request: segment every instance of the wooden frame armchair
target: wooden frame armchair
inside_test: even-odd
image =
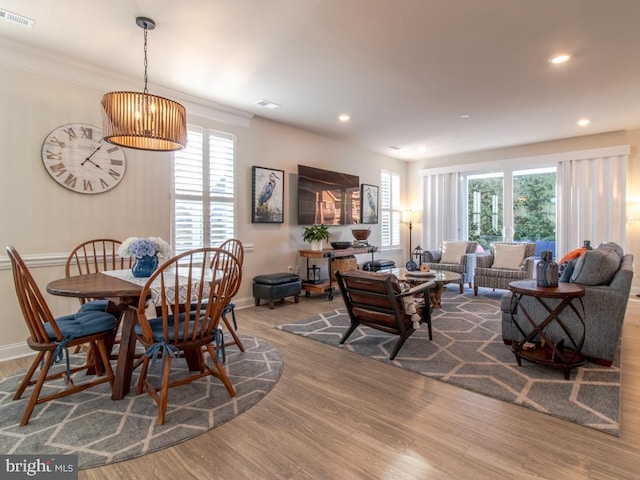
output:
[[[420,324],[426,323],[428,327],[429,339],[432,340],[431,307],[428,301],[429,297],[429,288],[433,286],[433,282],[426,282],[404,291],[395,275],[356,271],[349,271],[341,274],[338,270],[336,277],[351,323],[347,331],[340,340],[340,344],[344,343],[360,324],[391,334],[399,335],[399,339],[396,343],[389,359],[394,359],[406,341],[415,331],[414,320]],[[424,294],[422,305],[415,305],[414,299],[417,294]],[[416,307],[414,312],[411,306]]]
[[[208,375],[215,377],[222,381],[231,398],[237,394],[222,365],[220,357],[224,355],[224,344],[220,322],[223,309],[237,290],[241,277],[240,263],[234,255],[223,249],[206,247],[189,251],[173,257],[159,267],[149,279],[142,290],[137,308],[138,325],[133,329],[146,350],[137,386],[137,395],[145,389],[158,406],[158,425],[164,424],[168,400],[168,388],[186,384]],[[189,366],[189,372],[181,377],[170,376],[173,358],[185,359]],[[148,370],[159,357],[162,364],[159,385],[153,385],[148,378]],[[155,295],[156,317],[148,318],[147,298]],[[204,351],[209,353],[211,365],[205,361]],[[154,282],[161,285],[159,291],[151,287]]]
[[[21,309],[30,334],[26,344],[33,350],[38,352],[32,364],[19,386],[13,399],[18,400],[29,386],[34,386],[20,423],[21,427],[27,425],[35,406],[44,402],[72,394],[102,383],[109,382],[113,387],[114,376],[109,361],[109,350],[113,337],[116,318],[107,312],[92,311],[80,312],[62,317],[54,318],[40,290],[24,262],[14,247],[9,246],[6,250],[11,261],[16,292]],[[68,347],[86,344],[90,347],[86,365],[70,368]],[[45,382],[64,377],[67,388],[46,396],[40,397],[41,390]],[[99,374],[106,373],[106,376],[75,384],[72,375],[82,370],[93,371]],[[52,365],[66,357],[67,369],[49,375]],[[36,380],[32,380],[38,367],[42,367]]]

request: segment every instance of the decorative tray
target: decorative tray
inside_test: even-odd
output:
[[[424,272],[420,271],[409,271],[405,273],[407,277],[416,277],[421,278],[434,277],[438,274],[437,273],[433,271]]]

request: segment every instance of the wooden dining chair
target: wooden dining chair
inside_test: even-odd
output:
[[[235,304],[231,301],[223,308],[222,317],[223,322],[232,336],[233,340],[225,343],[225,347],[236,344],[241,352],[245,351],[244,347],[236,332],[238,328],[235,312]],[[244,249],[241,241],[236,239],[228,239],[220,245],[220,248],[229,252],[237,258],[242,272],[242,268],[244,259]],[[240,287],[240,281],[238,281],[236,290],[231,294],[230,299],[233,299]],[[233,325],[232,327],[227,317],[228,314],[231,314]]]
[[[44,402],[75,393],[96,385],[108,382],[113,385],[114,377],[109,361],[108,345],[111,345],[116,319],[111,313],[96,311],[79,311],[74,314],[54,318],[39,288],[24,262],[14,247],[10,246],[6,250],[11,261],[16,292],[21,309],[30,334],[27,343],[30,348],[38,353],[17,389],[14,400],[20,399],[27,388],[34,386],[20,423],[21,427],[27,424],[36,405]],[[89,344],[91,360],[80,367],[71,368],[68,348],[81,344]],[[67,387],[54,393],[40,397],[43,383],[64,377]],[[74,382],[80,377],[73,375],[77,372],[90,369],[99,374],[96,378],[78,383]],[[66,359],[66,368],[56,373],[49,373],[53,364],[59,362]],[[33,378],[39,366],[40,372],[34,381]]]
[[[67,259],[65,267],[65,276],[67,277],[101,272],[109,270],[126,269],[131,268],[133,263],[134,257],[119,257],[118,250],[122,241],[111,239],[105,239],[101,238],[86,241],[75,247]],[[118,308],[105,299],[91,299],[79,298],[81,306],[81,310],[93,310],[108,311],[117,315]]]
[[[134,330],[139,340],[146,349],[137,386],[137,395],[145,390],[158,405],[158,425],[164,424],[168,401],[169,388],[186,384],[208,375],[215,377],[223,383],[231,398],[237,394],[223,367],[224,355],[224,345],[220,323],[222,311],[237,290],[241,277],[240,261],[233,254],[220,248],[205,247],[186,252],[169,259],[149,279],[142,290],[137,308],[138,324]],[[190,370],[181,376],[170,370],[175,357],[187,361]],[[158,385],[153,385],[148,376],[149,370],[157,360],[162,364]],[[156,310],[146,308],[148,296],[156,306]],[[151,318],[147,315],[153,310],[157,316]],[[209,355],[205,361],[205,350]]]

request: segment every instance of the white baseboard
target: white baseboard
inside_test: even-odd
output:
[[[25,341],[20,343],[12,344],[0,346],[0,362],[10,360],[21,357],[34,354],[35,352],[29,348]]]

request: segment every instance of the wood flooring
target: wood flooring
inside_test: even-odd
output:
[[[318,480],[380,479],[389,480],[418,479],[459,480],[533,479],[639,479],[640,474],[640,302],[634,295],[629,303],[623,334],[621,438],[616,437],[415,374],[276,329],[276,325],[301,319],[342,306],[340,298],[329,301],[324,296],[314,295],[295,304],[291,301],[277,304],[272,311],[265,306],[236,310],[240,331],[261,337],[278,348],[286,365],[281,380],[265,398],[237,418],[196,438],[170,448],[135,459],[79,472],[79,479],[277,479]],[[22,359],[0,364],[0,374],[5,375],[26,367],[29,361]]]

